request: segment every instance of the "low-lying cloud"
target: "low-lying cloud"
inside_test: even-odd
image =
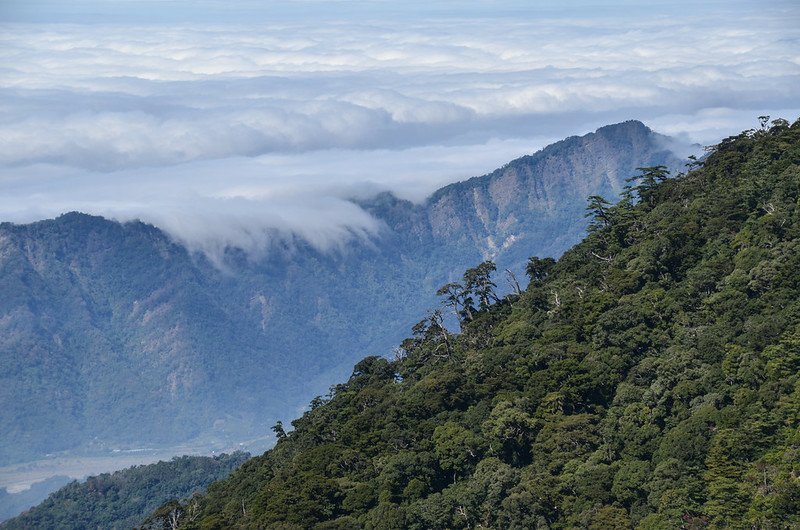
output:
[[[5,191],[0,196],[0,209],[6,221],[25,222],[51,217],[73,210],[93,213],[122,221],[142,219],[165,230],[191,250],[202,251],[219,263],[226,245],[242,248],[257,256],[262,254],[276,238],[300,237],[320,251],[338,249],[349,240],[377,236],[382,225],[350,200],[363,199],[390,188],[403,198],[415,201],[423,200],[431,191],[452,181],[454,175],[463,176],[497,167],[527,149],[531,140],[490,141],[475,152],[474,146],[428,146],[397,150],[329,150],[195,161],[173,166],[137,168],[107,172],[90,172],[77,168],[41,164],[11,169],[0,181]],[[539,146],[552,139],[534,139]]]
[[[322,249],[377,231],[376,221],[344,199],[365,190],[391,189],[416,201],[446,182],[476,175],[544,145],[545,141],[588,131],[606,123],[637,118],[665,133],[705,145],[754,125],[760,113],[798,117],[800,68],[798,9],[780,2],[773,8],[728,10],[722,18],[710,8],[698,13],[651,16],[622,8],[591,19],[576,11],[556,17],[509,17],[471,15],[462,19],[444,16],[404,20],[404,29],[397,29],[389,18],[366,21],[297,20],[266,25],[97,25],[5,24],[0,40],[0,219],[21,222],[76,209],[122,219],[137,217],[157,224],[191,247],[212,252],[229,244],[259,250],[264,234],[276,231],[300,236]]]

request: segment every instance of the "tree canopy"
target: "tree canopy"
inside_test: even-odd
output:
[[[212,484],[199,502],[197,515],[180,528],[451,529],[481,528],[526,529],[797,528],[800,524],[800,150],[800,122],[773,121],[770,126],[722,140],[691,172],[668,180],[659,168],[645,168],[635,177],[637,198],[612,206],[595,200],[604,215],[586,238],[557,261],[535,258],[529,262],[530,285],[521,296],[493,297],[480,290],[491,286],[490,265],[478,266],[459,288],[471,290],[470,316],[460,333],[443,336],[433,320],[417,329],[393,361],[373,356],[358,364],[351,377],[300,418],[272,450],[247,462],[229,478]],[[450,304],[461,312],[463,292]],[[452,285],[440,292],[449,301]],[[446,339],[448,355],[440,355]]]

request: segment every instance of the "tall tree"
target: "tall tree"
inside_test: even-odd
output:
[[[458,320],[460,325],[465,321],[470,321],[474,319],[472,308],[473,301],[469,291],[468,291],[459,283],[452,282],[444,285],[437,290],[437,295],[443,297],[442,302],[443,305],[452,309]]]
[[[631,188],[637,192],[639,199],[644,203],[651,207],[655,206],[657,185],[669,178],[669,172],[666,166],[658,165],[659,166],[641,167],[637,168],[638,174],[626,180],[635,184]]]
[[[587,212],[585,216],[591,218],[591,221],[589,225],[589,231],[592,232],[609,226],[613,223],[609,211],[611,203],[601,196],[597,195],[592,195],[588,197],[588,203],[586,208]]]
[[[491,259],[483,262],[476,267],[469,269],[464,273],[464,285],[465,289],[476,296],[479,302],[479,306],[481,310],[487,310],[491,303],[499,300],[495,292],[496,285],[491,279],[491,275],[496,269],[496,265]]]

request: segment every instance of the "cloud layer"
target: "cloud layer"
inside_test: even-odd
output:
[[[585,132],[606,123],[637,117],[663,132],[706,144],[755,124],[755,116],[769,112],[796,119],[800,103],[800,36],[797,7],[779,3],[770,9],[708,9],[693,16],[650,15],[613,9],[582,16],[579,10],[548,17],[442,16],[405,20],[401,30],[388,18],[360,22],[284,17],[283,22],[266,25],[97,25],[5,24],[0,39],[0,220],[26,221],[72,208],[123,218],[140,217],[170,230],[177,238],[201,249],[231,244],[252,247],[266,229],[300,234],[322,248],[346,235],[370,233],[375,223],[342,199],[369,182],[367,189],[392,189],[417,200],[445,182],[478,174],[560,137]],[[301,208],[313,196],[315,216]],[[191,214],[201,202],[203,214]]]

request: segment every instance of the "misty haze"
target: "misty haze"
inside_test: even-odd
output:
[[[186,0],[7,0],[0,5],[0,500],[1,528],[587,528],[789,528],[799,524],[797,308],[800,78],[800,11],[793,1],[663,1],[645,4],[629,0],[385,2],[381,0],[190,1]]]

